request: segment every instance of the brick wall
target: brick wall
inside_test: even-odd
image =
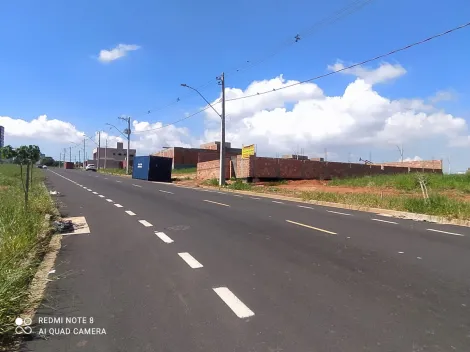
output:
[[[211,161],[199,162],[197,165],[197,179],[206,179],[219,178],[219,174],[220,166],[219,160],[213,160]],[[231,165],[230,158],[226,158],[225,165],[225,178],[228,179],[231,177]]]
[[[431,172],[442,173],[442,169],[427,169],[396,166],[374,165],[369,165],[354,163],[328,162],[306,160],[284,159],[268,158],[252,156],[244,160],[240,155],[236,157],[236,169],[234,171],[237,178],[258,178],[301,179],[327,179],[358,176],[415,172]],[[216,161],[216,169],[218,166],[218,161]],[[201,173],[201,179],[205,176]]]
[[[429,169],[442,170],[442,160],[425,160],[421,161],[413,161],[395,162],[391,162],[376,164],[375,165],[393,166],[398,167],[422,168]]]

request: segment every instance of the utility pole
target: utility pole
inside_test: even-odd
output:
[[[220,154],[220,164],[219,185],[221,186],[225,185],[225,80],[224,73],[223,73],[217,78],[222,89],[222,102],[221,125],[221,133]]]
[[[59,168],[61,168],[62,153],[60,153],[59,160]]]
[[[98,171],[100,168],[100,133],[101,133],[99,130],[98,135],[98,145],[97,156],[98,160],[97,167]]]
[[[131,123],[131,117],[129,116],[125,117],[120,117],[118,118],[127,122],[127,129],[124,131],[127,136],[127,147],[126,166],[126,174],[129,174],[129,157],[130,143],[131,127],[130,129]]]
[[[63,159],[64,163],[64,167],[65,166],[66,160],[66,153],[67,151],[65,147],[64,149],[64,156],[63,154],[64,160]]]
[[[69,147],[69,161],[71,162],[72,161],[71,152],[71,147]]]
[[[86,140],[84,137],[83,146],[83,168],[85,168],[86,152]]]
[[[106,137],[105,148],[105,156],[104,165],[104,169],[106,169],[107,155],[107,139]]]
[[[81,158],[80,152],[82,151],[78,150],[79,156],[78,161],[78,165],[80,168]]]
[[[226,101],[225,96],[225,81],[224,72],[219,76],[215,78],[221,86],[222,90],[222,97],[221,101],[222,105],[222,110],[221,115],[214,107],[197,89],[190,86],[184,83],[181,84],[181,86],[191,89],[197,93],[213,110],[221,119],[221,130],[220,153],[220,158],[219,165],[220,163],[219,178],[219,185],[222,186],[225,184],[225,105]]]

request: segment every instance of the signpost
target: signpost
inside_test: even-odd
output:
[[[255,155],[255,146],[253,143],[252,145],[244,146],[242,148],[242,158],[248,158],[253,155]]]

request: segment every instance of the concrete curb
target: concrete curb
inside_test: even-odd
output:
[[[292,197],[247,191],[242,191],[226,189],[222,189],[218,187],[203,186],[195,187],[186,187],[187,188],[195,188],[218,189],[222,191],[256,196],[260,197],[285,200],[308,204],[313,204],[317,205],[343,209],[347,209],[366,212],[374,213],[379,215],[412,220],[417,221],[423,221],[441,224],[455,225],[457,226],[470,227],[470,220],[450,219],[441,216],[437,216],[399,211],[379,208],[373,208],[348,204],[319,201],[305,201],[299,198]],[[178,186],[182,188],[186,186]]]

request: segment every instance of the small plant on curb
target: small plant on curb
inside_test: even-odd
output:
[[[203,185],[212,186],[217,187],[215,186],[219,186],[219,180],[216,178],[211,178],[213,179],[209,179],[202,182]]]

